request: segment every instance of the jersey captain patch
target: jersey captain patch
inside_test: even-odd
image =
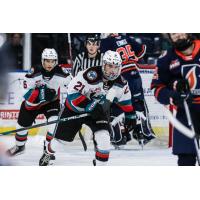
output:
[[[88,72],[87,75],[88,80],[91,80],[92,81],[96,79],[97,77],[97,72],[92,70]]]

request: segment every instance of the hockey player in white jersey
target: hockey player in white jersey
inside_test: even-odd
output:
[[[41,58],[42,67],[32,68],[29,73],[25,75],[24,88],[26,91],[24,97],[25,100],[22,102],[19,114],[17,128],[27,127],[32,125],[36,118],[40,114],[44,114],[46,118],[49,122],[58,119],[58,115],[60,111],[60,91],[61,87],[67,88],[67,86],[71,79],[71,75],[65,72],[62,68],[58,66],[58,57],[57,52],[53,49],[47,48],[43,50]],[[28,134],[28,131],[24,130],[26,131],[17,132],[15,136],[16,145],[11,148],[7,151],[8,155],[13,156],[21,154],[24,152]],[[53,137],[53,132],[55,128],[55,123],[47,127],[46,139],[44,149],[46,152],[46,148]]]
[[[93,165],[105,165],[109,159],[110,147],[110,119],[110,106],[111,102],[117,104],[125,113],[125,126],[128,130],[132,130],[136,124],[136,117],[134,108],[131,102],[131,95],[127,81],[121,76],[121,59],[119,53],[112,51],[107,51],[103,58],[103,66],[92,67],[84,71],[80,71],[77,76],[73,78],[68,87],[67,92],[67,98],[65,104],[65,108],[61,115],[61,119],[72,116],[77,116],[83,113],[88,113],[89,116],[71,121],[59,123],[55,131],[55,138],[51,143],[51,149],[54,149],[53,146],[55,139],[64,141],[71,142],[74,140],[76,134],[81,128],[82,124],[88,125],[91,129],[93,133],[93,139],[95,147],[95,157],[93,161]],[[44,165],[49,165],[50,155],[46,155],[44,154],[40,161]]]

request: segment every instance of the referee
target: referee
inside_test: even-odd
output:
[[[92,67],[102,65],[102,61],[103,53],[101,53],[99,52],[100,44],[100,35],[98,34],[88,34],[86,39],[85,46],[85,51],[82,52],[77,55],[74,61],[73,67],[72,70],[72,75],[75,76],[79,73],[78,72],[86,69]]]

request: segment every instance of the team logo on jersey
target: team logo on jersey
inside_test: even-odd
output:
[[[97,77],[97,73],[94,71],[89,71],[87,74],[87,78],[92,81],[96,79]]]
[[[28,75],[32,75],[34,72],[34,68],[32,68],[28,71]]]
[[[191,90],[195,90],[200,88],[200,83],[199,85],[200,79],[200,77],[197,76],[200,74],[200,65],[196,64],[189,64],[187,65],[183,65],[182,68],[182,76],[187,80],[188,80],[190,87]]]
[[[196,67],[193,67],[186,75],[186,79],[188,80],[190,87],[191,91],[192,90],[196,88],[197,80],[195,73],[195,71]]]

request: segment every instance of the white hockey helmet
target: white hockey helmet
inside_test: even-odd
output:
[[[41,60],[43,66],[44,60],[46,60],[51,59],[56,61],[54,66],[56,66],[58,63],[58,56],[56,50],[52,48],[45,48],[42,53]]]
[[[112,81],[113,80],[114,80],[119,76],[121,72],[121,68],[122,60],[119,53],[114,51],[109,50],[107,51],[106,51],[103,57],[103,62],[102,71],[105,78]],[[116,67],[118,67],[111,72],[113,73],[108,73],[105,69],[105,65],[107,64],[110,65],[114,65]]]

